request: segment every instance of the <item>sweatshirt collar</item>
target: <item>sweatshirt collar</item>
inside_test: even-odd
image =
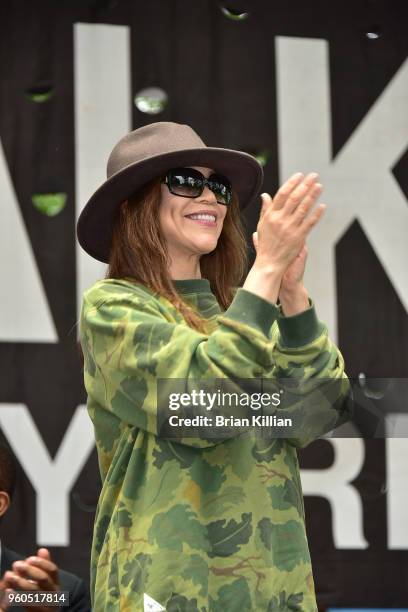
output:
[[[183,293],[211,293],[211,289],[209,280],[205,278],[195,278],[193,279],[173,279],[173,283],[178,292]]]

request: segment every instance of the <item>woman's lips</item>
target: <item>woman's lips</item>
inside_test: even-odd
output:
[[[207,219],[192,219],[189,217],[185,217],[189,220],[196,223],[207,226],[214,227],[217,225],[216,221],[211,221]]]

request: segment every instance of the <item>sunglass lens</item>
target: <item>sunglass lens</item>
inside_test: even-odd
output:
[[[188,171],[181,169],[175,169],[170,172],[170,184],[173,193],[183,196],[195,197],[201,193],[202,187],[202,182],[199,175],[197,175],[193,172]]]
[[[228,180],[224,177],[220,175],[213,175],[210,180],[210,187],[216,196],[217,202],[223,204],[228,205],[231,200],[231,186]]]

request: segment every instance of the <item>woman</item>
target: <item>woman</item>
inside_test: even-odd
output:
[[[235,290],[246,274],[246,245],[239,211],[255,201],[263,180],[262,168],[252,156],[237,151],[207,147],[190,126],[161,121],[135,130],[118,141],[108,161],[108,179],[89,200],[78,221],[78,239],[85,250],[94,257],[109,264],[107,275],[84,293],[79,336],[84,354],[84,378],[90,416],[94,424],[100,470],[103,484],[96,514],[91,565],[91,588],[94,610],[192,610],[206,611],[317,610],[304,522],[304,512],[296,447],[307,443],[311,437],[265,438],[230,427],[226,436],[186,436],[167,440],[159,424],[157,399],[158,379],[267,378],[274,381],[278,375],[312,380],[325,377],[342,382],[338,396],[341,406],[346,389],[343,359],[317,317],[302,281],[306,258],[305,238],[323,214],[324,204],[313,208],[321,189],[316,174],[292,176],[273,197],[262,193],[262,211],[254,239],[256,258],[241,287]]]

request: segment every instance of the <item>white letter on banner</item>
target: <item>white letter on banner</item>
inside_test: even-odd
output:
[[[407,493],[408,475],[408,415],[403,413],[394,413],[387,415],[389,424],[394,419],[393,431],[387,431],[386,447],[387,491],[387,521],[388,543],[390,549],[408,549]],[[392,435],[398,436],[393,439]]]
[[[108,156],[118,140],[131,130],[131,102],[130,39],[128,26],[100,24],[76,23],[74,29],[75,159],[76,193],[76,220],[90,196],[106,179],[106,167]],[[106,265],[94,259],[85,252],[76,240],[77,282],[77,318],[79,318],[83,292],[97,280],[105,276]]]
[[[295,172],[318,171],[324,190],[318,201],[327,203],[328,207],[322,220],[312,231],[308,240],[310,254],[305,276],[307,286],[318,307],[321,318],[327,325],[333,340],[337,334],[337,323],[335,269],[335,245],[356,218],[360,223],[402,303],[408,311],[408,277],[405,263],[408,258],[408,211],[406,199],[391,170],[406,150],[408,139],[408,59],[403,63],[333,160],[332,153],[329,58],[328,41],[306,38],[276,37],[278,152],[281,183]]]
[[[36,491],[37,499],[36,507],[37,515],[37,543],[44,546],[68,546],[70,542],[69,531],[69,493],[94,447],[94,435],[92,423],[88,416],[86,406],[79,406],[71,420],[54,460],[52,460],[27,407],[20,404],[5,404],[0,404],[0,424],[16,456]]]
[[[14,189],[2,145],[0,140],[0,181],[1,203],[0,242],[0,272],[2,281],[0,291],[1,314],[0,321],[0,342],[58,342],[58,337],[36,262],[32,247]]]
[[[364,441],[359,438],[325,438],[326,441],[333,445],[334,455],[333,465],[324,469],[301,469],[301,480],[304,495],[323,497],[329,501],[331,507],[333,540],[336,548],[347,549],[368,548],[368,543],[364,537],[363,528],[363,511],[361,498],[358,492],[351,483],[359,474],[364,462],[365,448]]]

